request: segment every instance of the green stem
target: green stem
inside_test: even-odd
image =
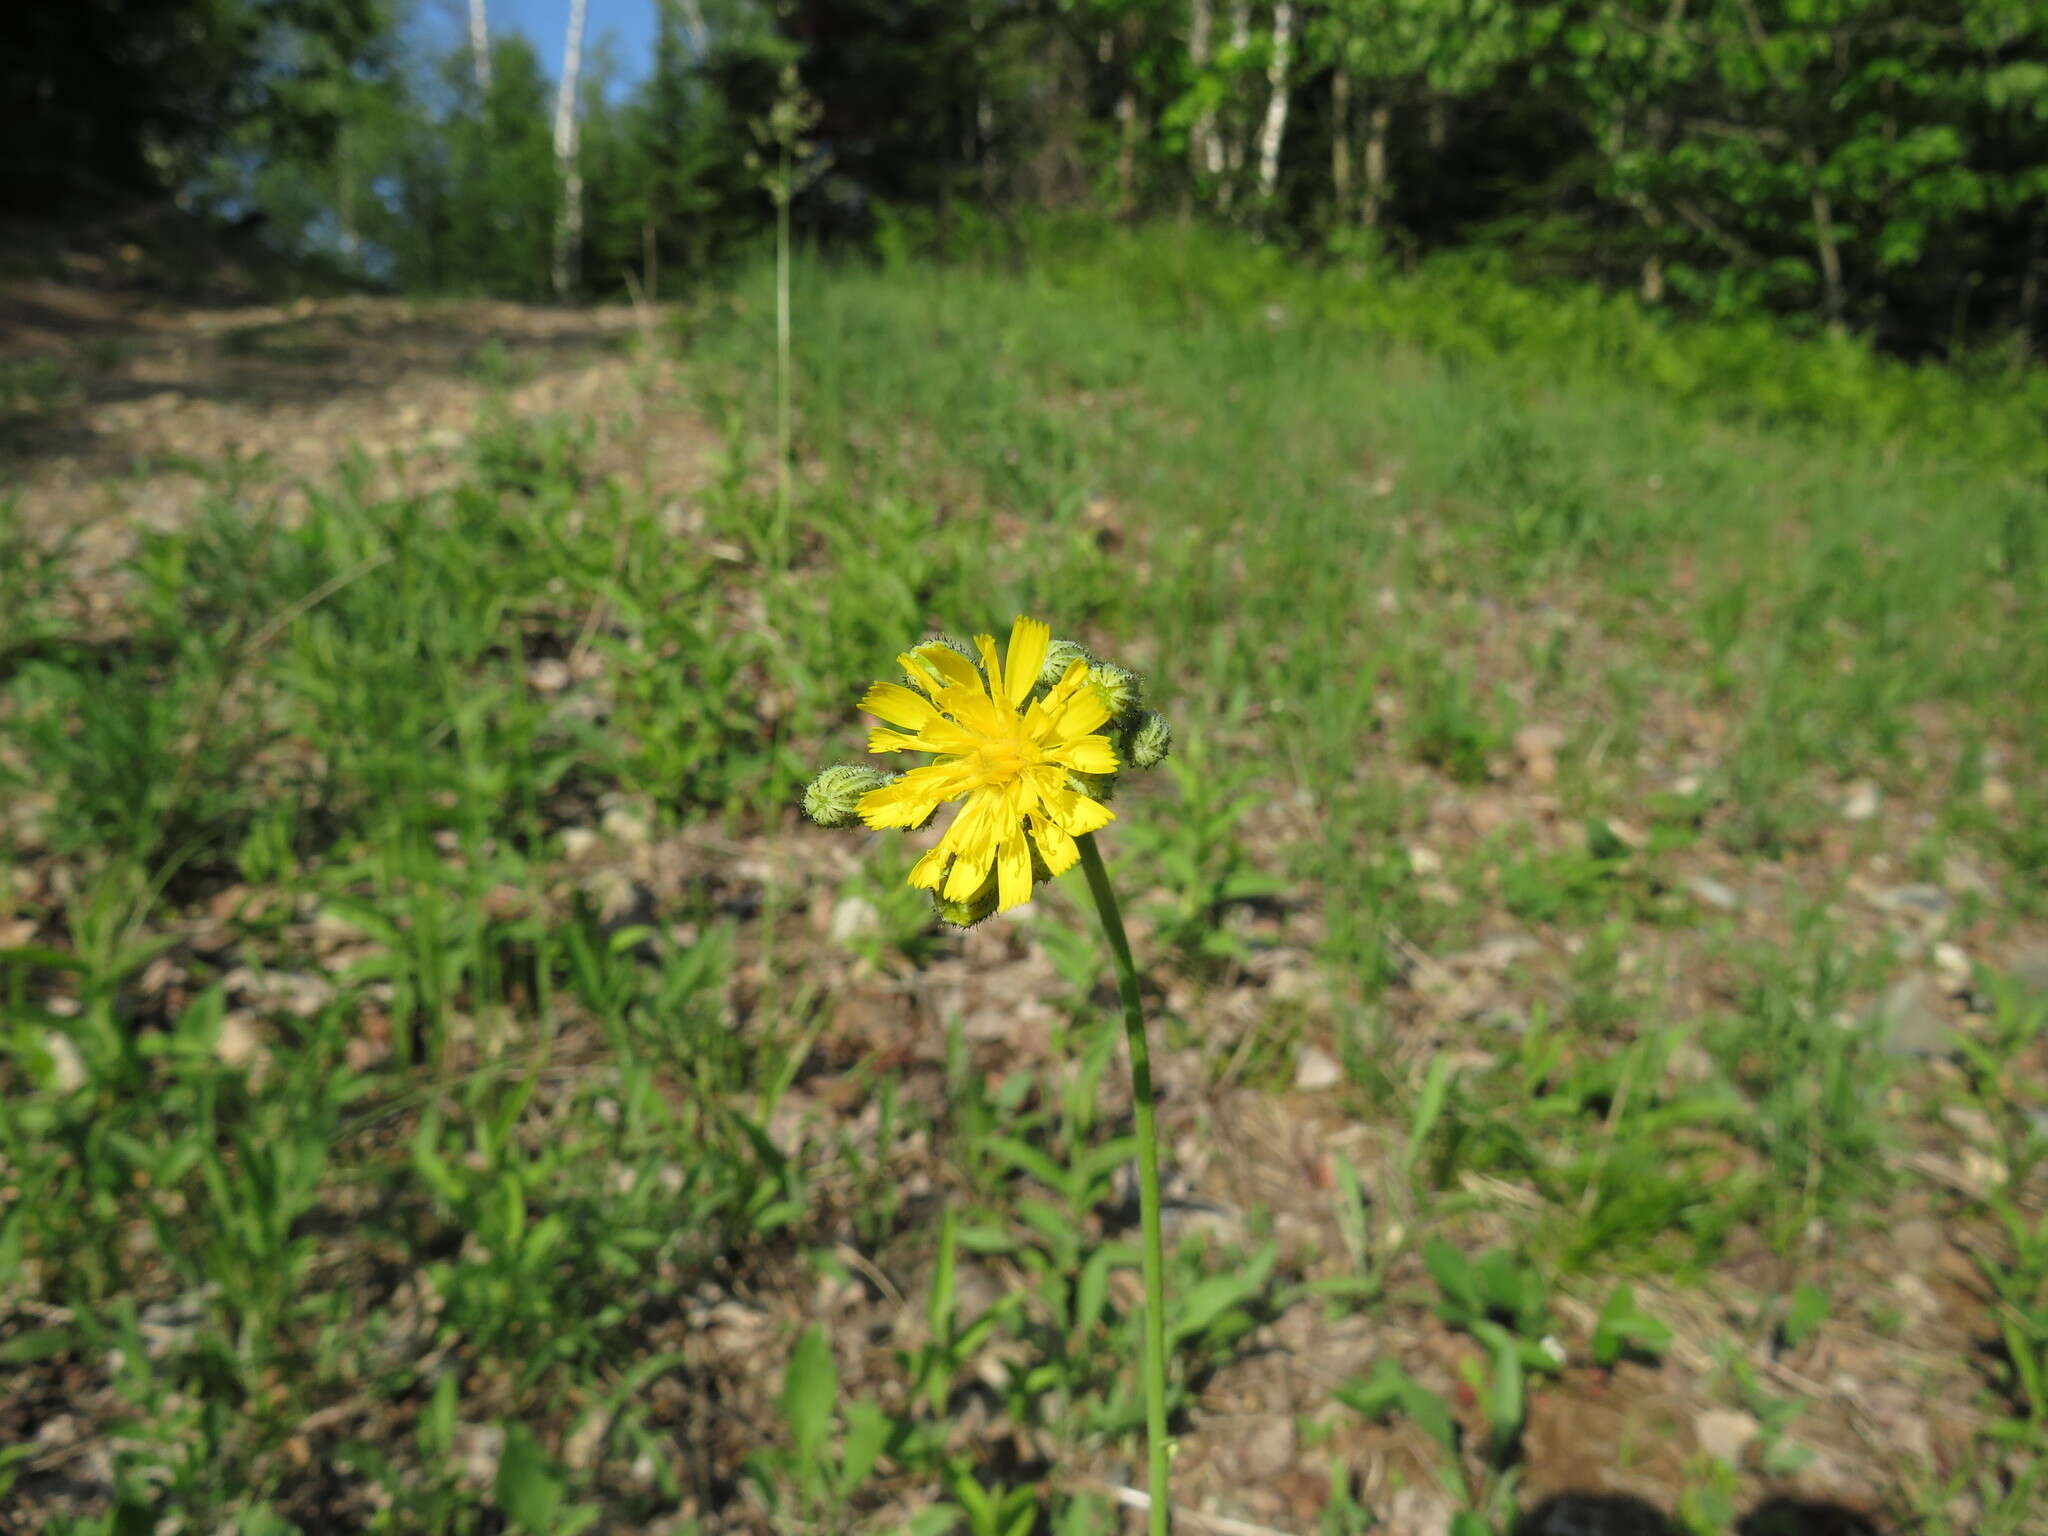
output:
[[[1166,1536],[1169,1527],[1164,1268],[1159,1165],[1149,1053],[1137,974],[1115,895],[1092,832],[1077,839],[1082,867],[1116,965],[1131,1060],[1134,1118],[1138,1142],[1145,1298],[1145,1378],[1149,1464],[1149,1536]]]
[[[791,505],[792,458],[790,248],[790,204],[792,193],[788,145],[782,147],[780,159],[780,180],[776,196],[777,224],[777,507],[774,552],[778,570],[787,570],[789,558],[788,546]]]

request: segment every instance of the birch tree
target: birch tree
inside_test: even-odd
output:
[[[469,0],[468,8],[469,40],[474,78],[480,101],[489,97],[492,77],[486,14],[486,0]]]
[[[552,284],[557,297],[568,297],[575,277],[574,269],[582,232],[582,180],[577,158],[576,90],[587,11],[587,0],[571,0],[562,76],[558,90],[554,129],[554,147],[560,196],[553,247]]]
[[[1295,12],[1292,0],[1276,0],[1266,75],[1269,95],[1259,143],[1259,189],[1262,200],[1270,200],[1276,192],[1281,148],[1289,106],[1289,76]]]

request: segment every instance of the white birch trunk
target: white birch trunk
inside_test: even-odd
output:
[[[469,37],[474,76],[480,99],[489,97],[492,81],[492,73],[486,17],[486,0],[469,0],[468,10],[469,22]]]
[[[1260,137],[1259,186],[1261,198],[1270,200],[1276,192],[1280,153],[1290,101],[1288,85],[1294,15],[1292,0],[1277,0],[1274,13],[1272,43],[1267,72],[1269,98]]]
[[[571,0],[562,78],[559,86],[554,128],[554,149],[562,192],[555,230],[552,278],[555,295],[566,298],[572,286],[576,254],[580,245],[582,218],[582,182],[577,157],[577,135],[576,92],[583,35],[587,13],[587,0]]]
[[[685,28],[697,57],[701,63],[708,51],[708,34],[702,10],[698,0],[680,0],[680,9]]]
[[[1223,170],[1223,154],[1213,107],[1204,105],[1197,114],[1191,148],[1197,167],[1213,177]],[[1211,60],[1212,0],[1191,0],[1189,47],[1190,60],[1198,73],[1205,71]]]

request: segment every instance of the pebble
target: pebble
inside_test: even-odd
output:
[[[1732,1466],[1738,1465],[1745,1447],[1758,1436],[1760,1428],[1758,1421],[1746,1412],[1730,1409],[1712,1409],[1701,1412],[1695,1419],[1694,1427],[1697,1443],[1702,1451]]]
[[[1914,975],[1897,982],[1865,1017],[1882,1030],[1882,1049],[1893,1057],[1931,1057],[1948,1055],[1951,1047],[1951,1028],[1935,1007],[1931,987],[1924,977]]]
[[[1872,905],[1889,912],[1938,918],[1945,915],[1952,906],[1951,898],[1940,886],[1923,884],[1911,884],[1873,891],[1868,898]]]
[[[1741,909],[1741,899],[1730,887],[1708,876],[1701,875],[1688,878],[1687,888],[1702,904],[1724,911],[1732,912]]]
[[[1298,1056],[1293,1085],[1299,1091],[1308,1092],[1323,1091],[1340,1085],[1344,1078],[1342,1066],[1332,1055],[1316,1046],[1308,1045],[1302,1047]]]
[[[1841,806],[1844,819],[1854,822],[1868,821],[1875,818],[1881,806],[1881,797],[1876,786],[1866,779],[1851,785]]]
[[[881,926],[880,913],[873,903],[858,895],[849,895],[840,899],[835,905],[830,919],[829,936],[834,943],[845,943],[856,938],[871,936],[880,932]]]

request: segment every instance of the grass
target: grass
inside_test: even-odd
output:
[[[2048,672],[2038,544],[2048,497],[2019,447],[1912,426],[1895,375],[1764,421],[1705,338],[1682,387],[1630,375],[1651,344],[1574,351],[1548,311],[1461,278],[1344,307],[1345,280],[1152,234],[995,265],[797,269],[798,483],[785,546],[768,466],[767,282],[749,279],[699,306],[679,380],[726,435],[700,483],[658,493],[598,420],[488,419],[452,487],[380,500],[365,468],[317,487],[289,517],[231,461],[206,517],[138,542],[104,610],[81,603],[68,551],[0,522],[0,1096],[0,1529],[450,1532],[613,1530],[1105,1531],[1141,1422],[1128,1111],[1104,970],[1075,905],[959,937],[930,928],[894,844],[799,829],[795,790],[852,743],[857,692],[909,638],[1035,613],[1144,671],[1182,746],[1110,833],[1164,1020],[1168,1140],[1182,1166],[1169,1326],[1188,1497],[1253,1492],[1222,1413],[1286,1338],[1376,1340],[1376,1352],[1290,1400],[1313,1508],[1246,1507],[1283,1529],[1365,1530],[1401,1481],[1474,1533],[1599,1478],[1544,1437],[1558,1402],[1583,1418],[1670,1362],[1698,1408],[1749,1414],[1757,1445],[1733,1466],[1672,1434],[1622,1454],[1680,1529],[1719,1530],[1820,1458],[1849,1466],[1838,1497],[1931,1531],[2026,1532],[2048,1473],[2048,1325],[2038,1111],[2045,1007],[2003,964],[2040,940],[2048,894]],[[1945,1432],[1873,1455],[1815,1360],[1920,1390]],[[1889,1051],[1885,989],[1934,968],[1941,943],[1964,956],[1934,1060]],[[1928,1270],[1937,1312],[1900,1324],[1887,1244],[1904,1212],[1929,1220],[1974,1279]],[[1339,1066],[1334,1086],[1295,1090],[1311,1045]],[[1258,1116],[1315,1132],[1308,1163]],[[1448,294],[1487,346],[1449,343]],[[1843,815],[1861,780],[1881,809]]]

